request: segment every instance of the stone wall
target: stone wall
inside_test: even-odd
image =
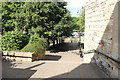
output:
[[[37,60],[43,59],[45,55],[45,51],[42,51],[42,52],[38,54],[34,54],[30,52],[23,52],[9,51],[3,51],[2,53],[3,59],[1,60],[15,61],[27,62],[31,62]]]
[[[120,15],[118,15],[118,27],[119,25],[118,30],[118,34],[120,34]],[[118,45],[118,57],[120,61],[120,45]],[[118,44],[120,44],[120,35],[118,35]],[[118,14],[120,14],[120,6],[118,6]],[[120,69],[119,69],[118,74],[119,75],[120,75],[120,73]],[[120,5],[120,0],[119,0],[118,5]],[[120,80],[120,76],[119,76],[119,78]]]
[[[120,58],[118,51],[118,26],[120,26],[119,22],[118,21],[120,18],[117,16],[120,16],[119,12],[117,11],[120,11],[118,7],[120,7],[119,2],[118,0],[90,0],[86,3],[85,12],[85,44],[85,51],[93,50],[93,49],[97,50],[97,51],[109,56],[117,60]],[[91,58],[90,56],[90,61],[92,57],[94,60],[106,73],[107,74],[111,77],[116,78],[118,78],[118,68],[120,67],[119,64],[113,61],[108,59],[102,55],[100,54],[94,53],[94,56],[93,53]],[[88,59],[89,61],[88,57],[85,57],[84,60]]]

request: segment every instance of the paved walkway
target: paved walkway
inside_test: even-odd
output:
[[[11,63],[7,62],[3,62],[3,77],[6,78],[29,78],[27,79],[32,78],[42,78],[40,79],[45,78],[106,78],[106,75],[93,63],[87,63],[89,64],[82,63],[82,59],[79,56],[78,51],[80,50],[72,50],[68,51],[54,53],[51,53],[48,51],[47,50],[45,60],[35,61],[31,63],[30,62],[28,63],[15,62]]]

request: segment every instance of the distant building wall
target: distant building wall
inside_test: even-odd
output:
[[[97,50],[97,51],[109,56],[117,60],[119,60],[120,58],[120,53],[118,53],[118,32],[120,25],[120,9],[119,11],[120,4],[120,0],[90,0],[86,3],[85,12],[85,51],[88,51],[93,49]],[[108,59],[102,55],[95,53],[94,52],[93,58],[94,60],[110,77],[116,78],[120,77],[117,75],[120,74],[119,68],[120,66],[119,64],[113,61]]]

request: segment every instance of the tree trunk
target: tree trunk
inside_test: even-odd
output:
[[[55,40],[53,40],[53,46],[55,46]]]
[[[57,44],[59,44],[59,40],[58,39],[56,40]]]
[[[47,39],[48,47],[50,44],[49,38]]]

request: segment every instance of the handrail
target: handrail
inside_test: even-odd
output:
[[[116,59],[105,54],[95,50],[93,51],[104,56],[108,58],[106,59],[110,59],[115,62],[119,64],[120,64],[120,60]]]

